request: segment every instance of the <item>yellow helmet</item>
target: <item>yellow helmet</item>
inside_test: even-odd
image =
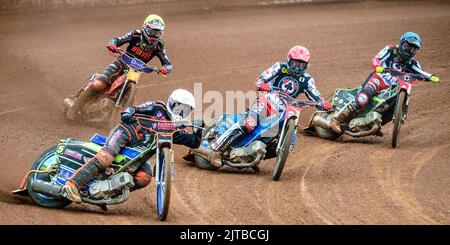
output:
[[[165,26],[164,20],[159,16],[154,14],[150,14],[145,20],[143,24],[143,28],[141,38],[142,41],[145,41],[146,45],[144,46],[149,46],[149,48],[151,48],[155,46],[158,41],[164,30]]]
[[[143,28],[149,28],[158,30],[163,31],[165,26],[164,20],[159,16],[154,14],[150,14],[145,20],[143,24]]]

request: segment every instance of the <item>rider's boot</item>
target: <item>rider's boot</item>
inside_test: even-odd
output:
[[[65,98],[63,102],[66,108],[67,107],[68,109],[72,108],[75,102],[77,96],[75,95],[70,95],[69,97]]]
[[[241,127],[240,127],[238,123],[235,123],[217,139],[213,142],[211,144],[212,152],[210,156],[210,161],[213,166],[218,168],[222,167],[222,157],[224,152],[240,137],[245,134]]]
[[[330,127],[333,131],[339,134],[343,133],[342,132],[341,127],[341,123],[345,122],[352,114],[354,112],[358,109],[357,108],[354,104],[353,102],[350,102],[347,104],[331,118]]]
[[[74,202],[79,203],[82,201],[79,192],[79,188],[85,186],[93,176],[95,174],[109,166],[113,159],[112,155],[102,149],[101,151],[96,154],[93,158],[88,161],[73,174],[66,182],[63,188],[66,194],[66,198]]]
[[[223,164],[222,162],[222,158],[223,152],[219,151],[212,150],[211,155],[210,154],[209,160],[212,166],[214,166],[216,168],[221,168]]]
[[[69,109],[67,113],[67,120],[72,121],[76,120],[78,116],[78,115],[85,104],[96,97],[98,93],[94,88],[93,86],[89,86],[85,91],[80,94],[78,98],[74,101],[72,108]]]
[[[381,129],[381,128],[376,132],[376,136],[383,137],[384,135]]]

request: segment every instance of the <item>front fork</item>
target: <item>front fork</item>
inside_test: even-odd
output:
[[[288,119],[283,122],[282,131],[281,129],[282,134],[280,136],[276,149],[276,154],[279,154],[280,148],[281,150],[282,145],[281,145],[284,140],[284,137],[286,137],[286,133],[285,130],[287,126],[287,122],[290,120]],[[293,151],[293,147],[294,148],[297,136],[298,127],[299,115],[298,115],[294,121],[295,124],[294,129],[294,133],[291,140],[289,150],[290,152]]]
[[[401,123],[403,124],[405,121],[406,120],[409,106],[410,95],[408,92],[406,95],[406,99],[404,109],[402,121]]]
[[[402,112],[401,124],[404,124],[405,120],[406,122],[407,116],[409,105],[410,97],[411,97],[409,93],[405,91],[406,93],[406,97],[403,113]],[[395,116],[395,112],[392,119],[392,120],[394,123],[396,119]],[[397,106],[397,103],[395,103],[395,106]],[[394,112],[396,109],[397,108],[394,108]],[[398,97],[397,98],[398,100]]]
[[[157,186],[162,182],[161,179],[161,173],[162,163],[160,159],[160,155],[161,151],[160,152],[161,147],[158,147],[156,151],[156,157],[157,155],[154,172],[155,182],[155,186]],[[172,147],[170,147],[170,151],[171,155],[170,159],[165,159],[166,163],[166,167],[170,167],[171,169],[171,176],[168,176],[172,179],[170,180],[173,181],[174,171],[174,152]]]
[[[297,137],[298,127],[298,122],[299,118],[298,116],[295,120],[295,124],[293,136],[291,140],[291,145],[290,143],[289,151],[292,152],[294,148]]]
[[[121,90],[118,96],[118,99],[116,100],[115,107],[118,108],[120,107],[118,106],[120,106],[123,95],[127,86],[130,81],[131,80],[126,79],[126,80],[123,85]]]

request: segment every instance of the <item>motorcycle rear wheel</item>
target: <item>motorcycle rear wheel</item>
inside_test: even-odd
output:
[[[324,128],[323,128],[319,126],[314,126],[314,128],[318,136],[321,138],[332,140],[339,138],[341,135],[331,130]]]
[[[50,178],[49,178],[48,174],[31,174],[28,179],[27,186],[27,190],[33,201],[40,206],[51,208],[57,208],[61,209],[72,203],[69,199],[62,198],[57,198],[43,194],[35,192],[31,188],[33,180],[37,179],[45,181],[50,182]],[[56,160],[56,150],[57,146],[54,145],[42,153],[39,157],[32,165],[31,170],[46,170],[53,165]]]

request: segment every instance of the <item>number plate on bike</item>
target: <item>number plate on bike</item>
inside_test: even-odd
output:
[[[138,81],[140,77],[140,73],[135,71],[131,69],[128,73],[127,75],[127,79],[130,80],[137,82]]]

